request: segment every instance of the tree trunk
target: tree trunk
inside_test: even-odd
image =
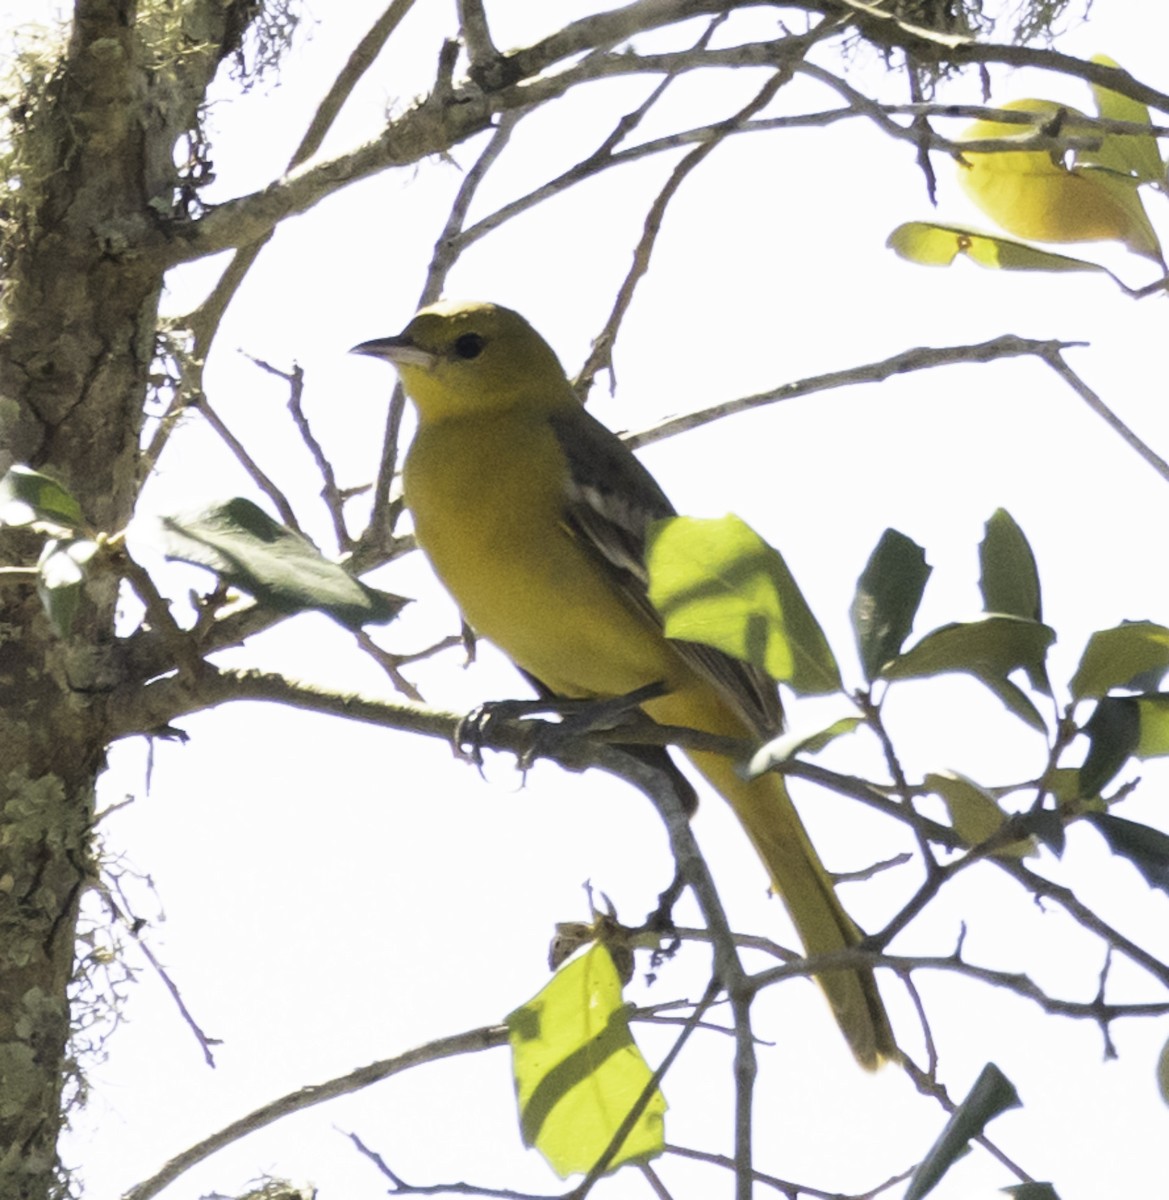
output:
[[[172,156],[179,136],[194,128],[207,85],[224,55],[234,49],[257,6],[253,0],[191,0],[183,6],[154,5],[140,20],[135,0],[77,0],[69,39],[55,61],[33,64],[16,140],[17,189],[4,199],[8,218],[0,359],[0,467],[23,461],[56,478],[75,496],[91,529],[112,532],[126,527],[138,492],[139,442],[152,359],[162,274],[159,260],[138,248],[165,227],[179,194]],[[67,639],[54,633],[31,586],[0,588],[0,1195],[7,1200],[45,1200],[63,1191],[56,1151],[66,1081],[71,1077],[69,1000],[79,899],[94,871],[90,846],[96,780],[105,758],[108,693],[117,681],[114,635],[117,577],[97,570]],[[0,529],[0,562],[35,564],[41,537]]]

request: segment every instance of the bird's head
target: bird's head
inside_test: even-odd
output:
[[[485,302],[445,301],[421,309],[399,335],[367,341],[353,347],[353,352],[383,359],[397,366],[406,390],[426,420],[438,420],[450,415],[504,409],[520,402],[530,404],[534,400],[561,401],[569,385],[555,353],[524,318],[508,308]]]

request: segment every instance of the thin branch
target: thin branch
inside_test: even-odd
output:
[[[165,1164],[157,1173],[126,1192],[121,1200],[151,1200],[188,1170],[225,1147],[287,1116],[344,1095],[352,1094],[414,1067],[465,1054],[474,1053],[506,1045],[508,1037],[506,1026],[499,1025],[478,1028],[430,1042],[394,1057],[369,1064],[344,1075],[288,1093],[256,1109],[187,1149]]]
[[[1099,416],[1147,463],[1165,480],[1169,482],[1169,463],[1138,437],[1068,365],[1057,345],[1051,344],[1041,356],[1050,368]]]
[[[289,390],[287,407],[294,423],[322,479],[321,495],[332,522],[337,547],[340,552],[350,551],[353,544],[345,525],[343,505],[353,492],[346,492],[338,488],[334,469],[312,429],[303,409],[304,377],[303,369],[295,363],[290,371],[285,371],[263,360],[245,352],[245,356],[256,366],[287,383]]]
[[[734,1138],[737,1200],[750,1200],[753,1169],[752,1142],[752,1097],[757,1068],[753,1035],[750,1024],[751,982],[741,963],[721,898],[695,840],[688,816],[668,774],[621,751],[605,747],[583,760],[626,780],[651,798],[666,826],[672,853],[679,872],[693,891],[711,933],[715,980],[726,992],[731,1005],[735,1035],[734,1077],[736,1082],[735,1099]]]
[[[916,1168],[911,1168],[864,1192],[849,1196],[837,1191],[826,1191],[790,1181],[758,1171],[754,1172],[754,1179],[759,1183],[774,1189],[792,1200],[805,1196],[818,1200],[873,1200],[882,1193],[911,1177]],[[733,1160],[724,1155],[668,1143],[665,1148],[667,1154],[730,1169],[734,1166]]]
[[[724,124],[725,128],[689,152],[676,166],[651,206],[645,220],[642,235],[634,252],[633,262],[619,290],[610,314],[574,384],[579,395],[587,394],[598,371],[605,369],[612,371],[612,353],[618,331],[632,301],[637,285],[648,271],[651,258],[667,208],[684,181],[737,126],[763,109],[791,77],[790,69],[774,73],[752,100]]]
[[[295,531],[300,528],[290,503],[280,488],[258,465],[244,446],[229,429],[204,395],[200,396],[191,407],[198,411],[232,452],[256,485],[272,502],[277,509],[283,522]]]
[[[702,426],[732,414],[822,391],[859,384],[883,382],[897,375],[915,371],[965,363],[988,363],[1015,357],[1034,356],[1046,361],[1066,348],[1084,343],[1029,339],[1009,334],[980,343],[937,348],[920,347],[904,351],[880,361],[809,377],[759,393],[729,401],[664,421],[649,429],[625,438],[626,443],[635,449]]]
[[[487,19],[482,0],[458,0],[457,6],[460,30],[470,63],[472,77],[478,77],[499,59],[500,55],[491,37]]]
[[[401,21],[413,6],[415,0],[392,0],[389,6],[375,21],[339,72],[317,109],[299,145],[289,161],[288,169],[292,170],[309,160],[319,149],[328,131],[359,81],[370,68]],[[209,296],[190,317],[187,323],[194,336],[196,357],[205,358],[219,326],[223,314],[264,247],[271,238],[273,230],[269,229],[252,243],[239,248]]]

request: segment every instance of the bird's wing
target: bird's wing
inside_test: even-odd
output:
[[[619,590],[632,604],[661,626],[661,618],[649,600],[645,557],[648,526],[653,522],[676,514],[671,503],[647,469],[616,435],[581,408],[556,413],[548,419],[566,460],[569,478],[566,490],[564,517],[569,532],[602,560]],[[761,737],[775,734],[782,727],[782,711],[775,683],[765,673],[714,648],[695,642],[673,641],[678,652],[696,672],[709,681],[742,718]]]

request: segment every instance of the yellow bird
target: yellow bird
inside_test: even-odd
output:
[[[353,350],[394,363],[418,412],[418,428],[404,465],[404,489],[419,544],[472,627],[503,650],[541,690],[562,698],[609,698],[658,682],[664,693],[641,706],[657,722],[748,740],[774,735],[782,722],[777,690],[764,674],[709,647],[667,639],[648,599],[644,555],[647,526],[675,511],[651,475],[619,439],[581,407],[553,350],[520,314],[494,304],[447,302],[421,309],[401,335],[364,342]],[[811,956],[858,945],[862,933],[843,908],[779,776],[771,774],[745,782],[727,756],[688,751],[689,759],[731,806],[755,847]],[[818,976],[856,1059],[868,1069],[899,1055],[872,972],[836,970]]]

